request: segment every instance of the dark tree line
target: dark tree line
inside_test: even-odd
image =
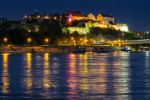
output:
[[[41,45],[45,44],[45,38],[48,38],[49,40],[49,44],[52,45],[57,45],[58,39],[62,36],[62,32],[57,21],[53,21],[52,23],[48,23],[44,24],[44,23],[39,25],[39,31],[37,32],[34,31],[35,29],[32,24],[26,25],[20,25],[20,27],[10,25],[12,24],[8,22],[1,23],[0,26],[0,44],[4,44],[4,38],[7,38],[7,44],[24,45],[26,45],[28,43],[27,39],[30,38],[31,38],[31,43],[29,44],[36,45]]]
[[[64,33],[63,34],[62,29],[63,28],[59,27],[59,22],[56,20],[51,20],[51,22],[49,23],[44,23],[36,25],[37,24],[24,24],[26,25],[18,24],[13,24],[8,21],[6,21],[2,23],[0,23],[0,45],[3,44],[5,44],[4,39],[6,36],[7,40],[7,44],[22,45],[27,45],[28,43],[28,38],[32,38],[31,39],[30,45],[43,45],[47,44],[51,45],[72,45],[73,43],[75,40],[76,43],[80,44],[85,41],[81,40],[82,37],[82,39],[86,36],[82,34],[80,34],[77,32],[76,31],[72,34],[71,35],[69,31],[67,31]],[[89,40],[85,43],[89,44],[92,43],[95,37],[93,36],[100,36],[100,35],[104,37],[108,35],[115,37],[117,39],[122,39],[122,32],[114,29],[108,28],[90,27],[86,39]],[[124,32],[124,38],[128,40],[130,40],[139,39],[135,33],[133,32]],[[36,26],[38,26],[39,31],[35,31],[36,29],[35,25]],[[45,40],[46,38],[49,39],[48,44]],[[74,37],[74,40],[71,39],[71,37]],[[85,44],[84,42],[83,44]]]

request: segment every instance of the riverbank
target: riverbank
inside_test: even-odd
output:
[[[11,45],[4,45],[0,46],[0,48],[3,54],[4,53],[33,53],[31,52],[35,51],[35,53],[67,53],[71,51],[71,46],[25,46]],[[92,51],[92,47],[91,46],[87,46],[86,49],[87,52]]]
[[[2,45],[1,47],[0,45],[1,53],[67,53],[71,51],[71,46],[25,46],[11,45]],[[86,51],[89,52],[93,50],[92,46],[86,46]],[[112,47],[114,48],[114,51],[121,51],[119,49],[121,48],[119,47]]]
[[[34,49],[35,53],[62,53],[63,51],[63,50],[55,46],[15,46],[7,45],[9,46],[4,45],[6,46],[0,46],[0,47],[2,51],[2,53],[32,53]]]

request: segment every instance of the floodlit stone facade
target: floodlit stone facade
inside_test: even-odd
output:
[[[99,14],[97,17],[97,21],[99,21],[103,23],[108,24],[110,22],[114,23],[114,17],[110,14]]]
[[[92,14],[91,13],[88,15],[89,19],[90,19],[94,21],[96,20],[96,17]]]

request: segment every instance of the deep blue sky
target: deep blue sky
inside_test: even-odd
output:
[[[85,14],[93,13],[96,17],[99,13],[109,13],[114,15],[116,23],[123,23],[128,24],[129,28],[129,30],[134,31],[150,31],[150,0],[1,0],[0,3],[0,17],[5,17],[9,19],[10,20],[17,20],[21,19],[24,15],[30,14],[35,12],[35,9],[37,9],[39,13],[43,14],[45,11],[48,15],[48,13],[53,13],[58,12],[60,15],[68,10],[71,11],[80,11]]]

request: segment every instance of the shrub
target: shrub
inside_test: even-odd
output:
[[[31,53],[34,53],[32,54],[36,53],[35,49],[33,47],[31,50]]]

